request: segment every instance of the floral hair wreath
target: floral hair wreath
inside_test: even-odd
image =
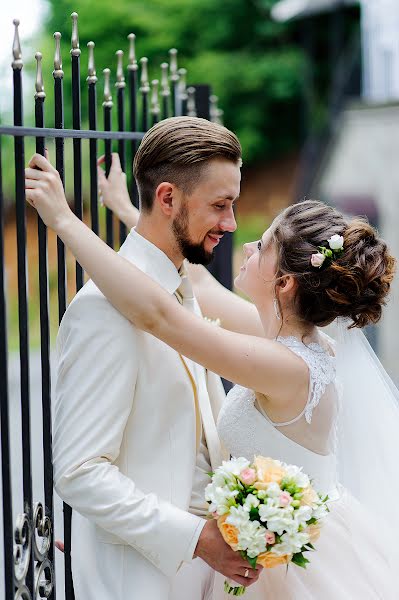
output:
[[[344,240],[343,236],[336,234],[327,240],[328,248],[325,246],[318,246],[318,252],[311,255],[310,261],[312,266],[316,268],[320,268],[323,266],[329,266],[333,260],[339,258],[342,254],[344,250]]]

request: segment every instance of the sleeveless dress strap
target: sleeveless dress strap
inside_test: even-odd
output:
[[[331,355],[319,344],[314,342],[307,345],[294,337],[284,337],[278,336],[277,341],[288,347],[294,353],[304,360],[308,367],[309,371],[309,392],[307,401],[305,406],[301,413],[291,420],[286,422],[272,422],[262,410],[262,414],[276,427],[280,427],[293,424],[304,416],[307,423],[311,423],[313,411],[320,401],[327,387],[335,379],[335,357]]]

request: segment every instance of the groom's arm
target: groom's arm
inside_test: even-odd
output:
[[[69,308],[60,329],[59,340],[59,370],[56,391],[56,405],[53,436],[54,476],[55,488],[63,500],[84,516],[125,543],[136,549],[168,576],[174,576],[183,561],[190,561],[205,522],[197,516],[184,511],[150,493],[145,495],[134,482],[123,474],[114,463],[119,454],[127,421],[132,410],[139,358],[137,344],[137,333],[132,325],[111,307],[100,294],[87,294],[77,298]]]

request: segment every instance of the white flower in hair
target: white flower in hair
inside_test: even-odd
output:
[[[332,250],[343,250],[344,240],[343,236],[341,236],[337,234],[336,234],[327,240],[329,245]]]

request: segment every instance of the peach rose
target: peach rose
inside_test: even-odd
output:
[[[310,537],[310,543],[312,543],[312,544],[318,540],[320,536],[320,530],[321,528],[319,524],[312,524],[307,527],[304,531],[308,533]]]
[[[261,554],[257,557],[257,562],[265,568],[272,568],[279,565],[286,564],[290,561],[292,556],[287,554],[285,555],[279,556],[269,551]]]
[[[280,466],[278,462],[270,458],[256,457],[254,461],[254,466],[257,472],[257,481],[254,483],[254,487],[258,489],[267,489],[267,484],[274,482],[280,484],[282,480],[285,475],[285,470]]]
[[[311,486],[306,487],[308,488],[304,488],[300,502],[301,505],[311,506],[319,500],[319,496],[318,495]]]
[[[238,529],[234,526],[226,522],[227,516],[229,515],[224,515],[218,518],[217,523],[219,530],[225,542],[234,550],[235,550],[238,544]]]

